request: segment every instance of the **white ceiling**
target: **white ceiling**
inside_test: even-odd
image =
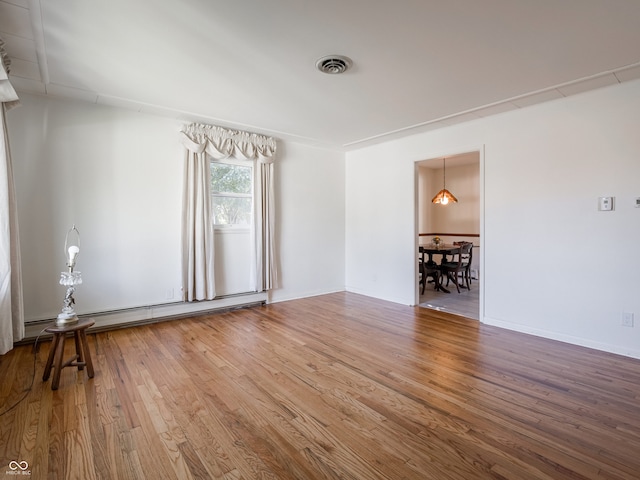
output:
[[[18,91],[73,98],[257,132],[306,143],[344,149],[355,148],[401,135],[440,127],[525,106],[640,77],[640,0],[333,0],[311,1],[279,0],[0,0],[0,32],[12,61],[11,80]],[[353,59],[353,68],[341,75],[326,75],[315,70],[316,59],[329,54],[343,54]]]

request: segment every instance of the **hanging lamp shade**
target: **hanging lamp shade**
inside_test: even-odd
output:
[[[436,194],[432,200],[432,203],[446,205],[450,203],[457,203],[458,201],[456,197],[452,193],[446,189],[446,162],[443,157],[443,189]]]
[[[432,203],[445,205],[449,203],[457,203],[458,201],[456,197],[450,192],[446,189],[443,189],[432,199]]]

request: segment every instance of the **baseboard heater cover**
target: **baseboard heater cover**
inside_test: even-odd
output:
[[[103,331],[160,322],[233,310],[243,308],[248,308],[263,305],[267,302],[267,292],[225,296],[211,301],[197,302],[180,302],[148,306],[136,307],[106,312],[98,312],[90,314],[79,314],[79,318],[92,318],[96,324],[87,331],[91,332]],[[15,344],[29,343],[39,336],[43,329],[52,324],[56,320],[52,318],[25,323],[25,339]]]

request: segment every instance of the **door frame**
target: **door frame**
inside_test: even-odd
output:
[[[479,308],[478,317],[480,322],[484,323],[485,312],[484,297],[486,272],[485,257],[485,182],[485,144],[480,145],[467,148],[453,149],[443,152],[439,152],[426,155],[421,159],[414,162],[414,248],[415,254],[414,258],[417,258],[419,241],[419,208],[420,194],[418,186],[419,184],[419,166],[425,163],[439,161],[444,158],[470,153],[477,153],[479,158],[479,191],[480,195],[479,204],[479,212],[480,246],[478,249],[480,270],[479,273]],[[414,283],[415,287],[415,305],[419,305],[420,293],[418,281],[419,275],[417,262],[414,261],[415,267]],[[475,255],[476,249],[473,250]]]

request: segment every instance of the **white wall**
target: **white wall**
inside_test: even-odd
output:
[[[415,153],[407,152],[394,141],[381,145],[348,153],[346,167],[346,259],[345,282],[346,290],[399,303],[413,304],[415,300],[417,271],[416,223],[415,170],[414,162],[425,158],[424,151]]]
[[[12,111],[8,119],[17,194],[23,269],[25,316],[27,321],[54,317],[60,309],[65,290],[57,283],[61,271],[65,269],[64,241],[67,230],[75,223],[82,236],[77,268],[83,275],[84,282],[76,291],[76,311],[80,314],[174,301],[180,299],[180,232],[181,192],[178,181],[181,175],[181,148],[177,141],[178,123],[173,120],[85,103],[50,100],[43,97],[21,95],[22,106]]]
[[[640,209],[634,207],[634,197],[640,197],[640,137],[637,133],[640,107],[640,82],[635,81],[603,89],[347,153],[347,174],[346,289],[406,304],[415,303],[415,194],[414,161],[465,151],[483,150],[483,234],[482,241],[483,261],[484,311],[479,313],[483,322],[640,358],[640,249],[635,247],[640,236]],[[597,212],[598,196],[616,196],[615,212]],[[635,312],[636,328],[621,327],[621,312]]]
[[[423,235],[422,243],[432,240],[430,236],[423,236],[427,233],[443,233],[480,235],[480,182],[479,153],[473,154],[478,157],[475,163],[452,167],[447,167],[446,183],[447,189],[455,195],[459,202],[446,205],[432,204],[432,199],[443,187],[443,168],[436,169],[425,166],[429,161],[417,163],[417,187],[418,191],[417,196],[418,232]],[[444,239],[448,242],[459,240],[471,241],[474,237],[457,238],[457,235]],[[479,245],[479,238],[475,237],[475,243]]]
[[[8,112],[8,120],[17,194],[22,254],[26,322],[55,317],[61,308],[65,290],[58,283],[60,271],[65,269],[64,236],[74,222],[81,233],[81,251],[76,268],[82,272],[84,282],[76,291],[76,312],[84,314],[175,302],[181,299],[180,246],[180,223],[182,203],[182,148],[177,138],[182,121],[92,104],[23,94],[21,107]],[[344,159],[342,154],[298,145],[287,145],[279,142],[276,169],[276,197],[279,219],[278,233],[281,287],[272,293],[272,301],[344,289]],[[236,275],[226,275],[228,285],[217,275],[219,293],[235,293],[243,284]],[[231,243],[223,251],[219,265],[234,271],[239,264],[228,260],[240,243],[226,236]]]
[[[432,187],[434,174],[434,169],[418,164],[417,167],[417,188],[418,206],[417,210],[418,220],[418,233],[432,233],[436,232],[433,226],[433,219],[431,213],[431,209],[429,205],[435,193],[432,196]]]
[[[429,193],[421,200],[421,207],[426,210],[431,222],[430,232],[460,233],[479,234],[480,202],[479,162],[475,164],[446,168],[446,181],[447,189],[455,195],[459,202],[446,205],[434,204],[430,200],[442,189],[443,181],[443,169],[437,169],[432,173]]]
[[[277,234],[280,251],[281,288],[274,290],[271,297],[274,302],[344,290],[345,196],[345,170],[344,155],[340,152],[314,148],[294,143],[288,143],[279,150],[276,177],[277,188],[280,192],[277,211],[278,224]]]

